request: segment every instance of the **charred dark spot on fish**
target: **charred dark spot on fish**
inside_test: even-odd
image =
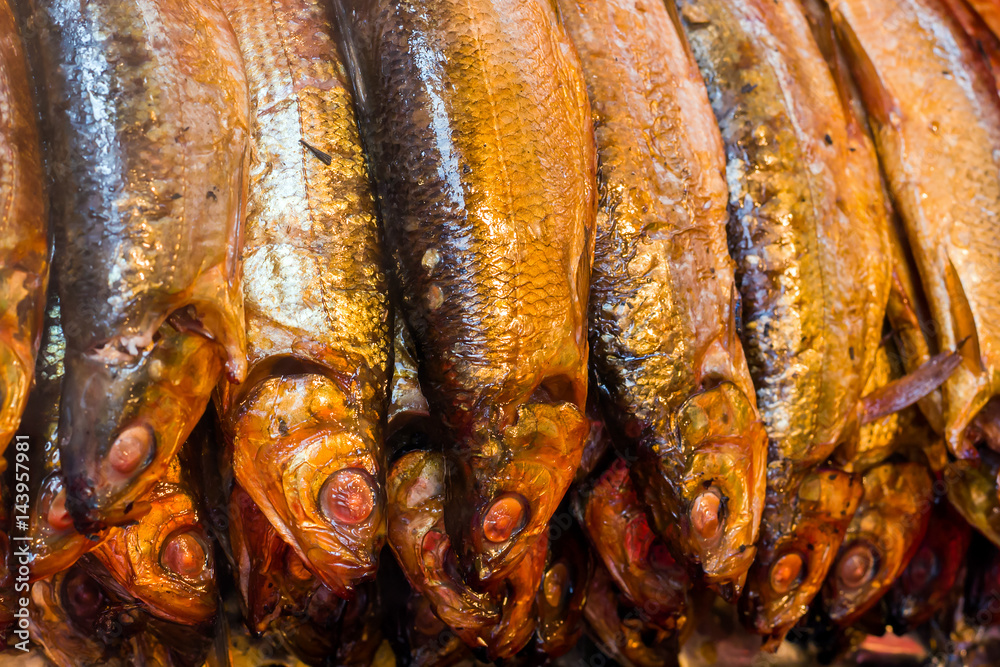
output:
[[[134,506],[134,502],[130,502],[125,506],[124,513],[125,515],[130,514]]]
[[[524,500],[514,494],[506,494],[495,500],[485,514],[482,523],[483,534],[489,542],[498,543],[506,542],[526,524],[527,513]]]
[[[186,579],[197,579],[204,573],[208,566],[207,550],[201,539],[190,531],[185,531],[169,537],[162,548],[160,556],[160,561],[163,567],[169,571]]]
[[[698,495],[693,502],[690,511],[691,525],[702,540],[710,541],[718,538],[722,530],[722,497],[718,489],[713,487]]]
[[[367,471],[356,468],[348,468],[336,472],[327,479],[320,492],[320,506],[325,516],[331,521],[352,525],[366,521],[372,513],[376,503],[376,496],[371,477]]]
[[[773,591],[780,595],[786,594],[798,586],[802,576],[804,561],[801,555],[795,552],[790,552],[781,556],[772,566],[769,573],[769,583]]]
[[[211,190],[210,190],[206,192],[206,197],[207,199],[211,199],[213,201],[218,201],[218,198],[215,192]]]
[[[743,85],[740,92],[745,95],[751,93],[757,86],[757,84],[748,84]]]
[[[848,350],[849,356],[852,361],[856,360],[855,359],[855,351],[853,346],[850,346]]]
[[[155,445],[155,437],[151,428],[145,424],[134,424],[121,431],[109,449],[107,457],[109,463],[113,470],[123,475],[129,475],[133,473],[150,460]]]
[[[872,580],[876,570],[877,558],[871,545],[861,542],[849,546],[840,559],[837,568],[837,577],[840,584],[846,589],[857,589]]]
[[[171,196],[172,201],[173,200],[181,199],[182,195],[181,193],[176,193]]]
[[[332,156],[329,154],[311,145],[305,141],[300,139],[299,143],[310,151],[313,155],[315,157],[328,166],[332,165]]]
[[[828,146],[833,144],[833,140],[831,136],[829,134],[825,134],[824,137],[824,141]]]
[[[289,429],[287,423],[283,417],[278,417],[278,431],[281,437],[286,437],[289,433]]]

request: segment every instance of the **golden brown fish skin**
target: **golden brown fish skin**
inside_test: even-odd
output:
[[[996,546],[1000,548],[1000,500],[997,493],[997,485],[1000,478],[1000,456],[990,450],[982,450],[980,461],[955,460],[948,463],[944,470],[944,479],[948,498],[954,507],[968,523]]]
[[[0,196],[4,209],[0,221],[0,455],[14,435],[28,399],[41,332],[50,257],[46,205],[47,201],[35,108],[24,48],[10,4],[5,0],[0,5],[0,76],[5,84],[0,88],[0,114],[4,119],[0,133]]]
[[[743,304],[744,348],[757,391],[757,404],[770,440],[768,484],[794,490],[800,472],[825,459],[851,430],[861,392],[873,366],[888,294],[890,266],[885,206],[879,190],[870,186],[878,172],[874,156],[859,149],[863,135],[850,115],[798,4],[755,0],[679,0],[680,17],[705,80],[727,152],[732,217],[728,232]]]
[[[833,621],[843,626],[849,625],[871,608],[885,595],[915,554],[926,531],[933,503],[933,481],[926,467],[915,463],[886,463],[873,468],[864,474],[864,497],[851,522],[822,592],[822,603],[825,614]]]
[[[248,118],[247,84],[232,29],[215,1],[159,0],[75,3],[64,0],[33,0],[30,22],[39,41],[40,77],[53,180],[59,184],[52,197],[56,273],[66,327],[67,348],[59,433],[70,509],[80,528],[90,530],[127,520],[124,509],[155,485],[201,413],[224,365],[234,382],[244,377],[246,365],[240,273],[241,217],[245,201]],[[176,347],[171,359],[161,359],[163,346]],[[182,372],[196,372],[203,381],[191,382]]]
[[[150,505],[148,512],[135,523],[115,529],[88,557],[99,561],[109,573],[104,584],[123,591],[124,596],[138,600],[151,615],[164,620],[187,625],[206,623],[214,617],[218,605],[212,544],[205,533],[198,501],[183,474],[179,461],[175,458],[164,476],[143,500]]]
[[[757,557],[749,573],[739,609],[743,624],[750,630],[765,636],[764,650],[776,650],[787,633],[807,611],[812,600],[819,591],[834,560],[863,494],[862,477],[825,467],[818,467],[805,476],[799,487],[786,494],[769,487],[765,508]]]
[[[591,358],[616,436],[629,459],[637,461],[639,492],[651,509],[657,529],[676,554],[701,566],[710,585],[738,596],[740,583],[753,558],[765,488],[767,445],[736,324],[737,295],[726,237],[728,191],[725,179],[726,157],[702,78],[677,25],[663,3],[644,0],[560,0],[561,17],[581,56],[592,104],[601,176],[590,306]],[[708,418],[736,417],[729,425],[712,424],[707,437],[676,426],[685,423],[685,402],[698,393],[703,403],[732,403],[732,412],[707,413]],[[691,516],[710,494],[724,506],[706,533],[694,527],[705,519]],[[700,466],[703,457],[728,457],[726,476]]]
[[[690,602],[687,595],[691,582],[685,567],[672,559],[665,551],[665,547],[652,531],[645,508],[639,499],[629,474],[629,465],[619,457],[597,478],[579,488],[575,510],[593,548],[617,587],[630,604],[642,610],[646,621],[666,631],[679,632],[688,620]]]
[[[485,591],[474,589],[458,575],[457,558],[445,526],[445,470],[448,462],[443,454],[413,450],[394,462],[387,479],[388,541],[410,585],[428,600],[435,614],[469,647],[486,649],[490,660],[511,657],[529,642],[535,627],[534,601],[545,567],[548,533],[543,533],[508,577]]]
[[[895,451],[903,417],[900,413],[893,413],[861,426],[856,436],[842,443],[831,457],[831,462],[840,469],[850,473],[862,472],[880,463]],[[899,377],[901,373],[895,348],[889,341],[877,349],[874,366],[862,393],[866,395]]]
[[[236,479],[313,572],[339,595],[347,597],[355,584],[373,577],[385,538],[383,424],[386,412],[392,332],[382,239],[355,116],[352,92],[325,5],[315,0],[282,0],[264,4],[250,0],[220,0],[235,30],[246,67],[251,103],[251,189],[245,224],[243,282],[248,348],[249,382],[223,389],[224,428],[233,448]]]
[[[446,432],[444,446],[456,473],[449,478],[447,523],[464,569],[485,586],[505,578],[535,544],[573,478],[586,437],[587,349],[586,313],[596,207],[596,161],[589,105],[579,61],[548,0],[352,0],[346,2],[358,20],[352,41],[358,45],[366,140],[373,166],[387,239],[398,266],[404,311],[420,352],[422,388]]]
[[[993,290],[1000,273],[996,257],[1000,250],[1000,182],[995,177],[1000,159],[1000,102],[994,82],[982,57],[946,7],[934,0],[877,1],[831,0],[830,5],[836,26],[866,103],[881,161],[910,242],[942,350],[955,349],[964,339],[972,337],[962,349],[965,362],[943,386],[944,430],[949,449],[960,458],[975,457],[974,444],[965,436],[966,427],[991,397],[1000,391],[1000,311]]]
[[[888,595],[889,621],[895,634],[902,635],[931,619],[934,613],[946,604],[956,584],[964,573],[966,557],[973,531],[948,501],[945,496],[936,498],[928,520],[928,526],[924,537],[903,573],[892,586]],[[933,492],[939,491],[937,481]]]

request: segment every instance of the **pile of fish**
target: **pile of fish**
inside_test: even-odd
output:
[[[672,666],[703,620],[723,610],[766,652],[789,640],[827,661],[851,651],[869,634],[916,632],[936,647],[1000,624],[1000,9],[985,0],[0,0],[0,445],[5,447],[0,623],[8,658],[31,645],[55,665],[366,665],[549,664],[587,644],[623,666]]]

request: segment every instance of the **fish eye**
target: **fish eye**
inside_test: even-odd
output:
[[[542,583],[542,590],[543,596],[546,602],[551,608],[559,610],[564,607],[569,596],[571,585],[571,579],[569,570],[564,562],[556,562],[545,574]]]
[[[698,495],[693,502],[689,513],[692,526],[701,539],[708,541],[716,540],[722,534],[724,508],[721,491],[717,487],[713,486]]]
[[[787,552],[774,562],[769,571],[769,582],[772,589],[781,596],[797,587],[802,578],[804,567],[804,560],[801,554],[794,552]]]
[[[319,503],[323,513],[330,521],[351,525],[360,523],[368,519],[373,512],[376,502],[375,490],[369,472],[359,468],[347,468],[335,472],[324,482],[319,495]]]
[[[186,579],[196,579],[205,572],[208,566],[208,552],[202,540],[191,531],[184,531],[173,535],[168,538],[161,550],[160,561],[163,567],[169,571]]]
[[[729,381],[722,381],[700,393],[693,395],[678,409],[676,423],[680,438],[686,448],[695,448],[707,441],[719,438],[740,437],[744,430],[753,420],[753,410],[745,395],[735,384]]]
[[[929,546],[924,546],[917,553],[911,561],[906,571],[905,576],[907,586],[914,592],[919,592],[926,588],[929,583],[931,583],[937,574],[938,564],[937,556]]]
[[[108,451],[108,460],[112,468],[117,472],[123,475],[134,473],[150,460],[155,442],[155,437],[153,431],[147,424],[137,423],[122,429]]]
[[[60,488],[58,492],[52,500],[47,511],[46,518],[49,525],[56,530],[66,530],[73,527],[73,520],[66,506],[66,493],[65,488]]]
[[[875,573],[878,559],[872,546],[863,542],[856,542],[847,548],[838,562],[837,571],[838,580],[842,586],[848,589],[856,589],[871,581]]]
[[[482,521],[482,527],[484,535],[490,542],[497,543],[505,542],[523,527],[526,522],[527,515],[526,504],[524,500],[515,494],[504,494],[495,500],[486,512]]]
[[[105,600],[102,589],[96,581],[80,569],[75,569],[65,577],[63,585],[62,598],[64,602],[64,607],[71,617],[79,621],[93,619],[99,612]]]

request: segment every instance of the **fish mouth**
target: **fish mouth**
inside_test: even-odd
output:
[[[581,409],[571,402],[543,403],[531,402],[517,408],[515,421],[504,430],[494,450],[513,453],[498,467],[490,463],[469,465],[456,457],[452,458],[454,472],[447,485],[448,509],[445,515],[449,533],[459,536],[459,560],[468,576],[477,586],[488,587],[508,577],[547,530],[549,521],[561,502],[576,473],[590,429],[590,423]],[[469,497],[475,499],[470,508]]]
[[[60,473],[56,471],[49,474],[43,481],[36,498],[30,532],[32,555],[30,565],[30,577],[32,582],[52,575],[68,568],[81,556],[96,547],[103,535],[86,536],[76,531],[74,522],[67,506],[67,498]]]

